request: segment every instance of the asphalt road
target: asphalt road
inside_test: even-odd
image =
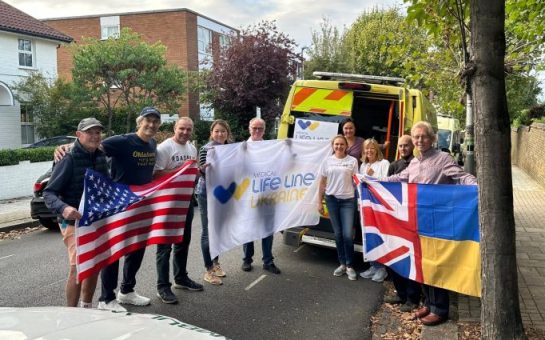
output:
[[[247,273],[240,269],[242,254],[240,247],[220,256],[220,261],[227,275],[222,286],[213,286],[206,283],[204,292],[191,292],[173,289],[181,302],[176,305],[165,305],[156,297],[155,280],[155,247],[149,247],[137,278],[137,291],[141,294],[152,298],[152,306],[140,307],[128,306],[129,310],[134,312],[164,314],[235,339],[367,339],[371,337],[369,330],[370,317],[381,300],[383,286],[368,280],[349,281],[346,276],[338,278],[331,275],[337,264],[335,251],[306,245],[296,249],[283,244],[281,234],[276,234],[273,250],[276,265],[283,271],[279,276],[262,270],[260,244],[256,242],[256,253],[253,271]],[[67,273],[67,258],[60,234],[48,231],[36,231],[17,240],[0,240],[0,306],[59,306],[64,304],[64,285]],[[204,269],[200,247],[200,220],[196,211],[188,266],[189,276],[201,283]],[[356,270],[362,270],[361,255],[357,254]]]

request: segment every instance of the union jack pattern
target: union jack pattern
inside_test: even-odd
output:
[[[423,283],[422,264],[422,253],[417,228],[416,203],[417,189],[416,184],[377,182],[368,181],[359,184],[361,223],[364,243],[364,256],[366,261],[376,261],[386,265],[401,275],[408,278]]]

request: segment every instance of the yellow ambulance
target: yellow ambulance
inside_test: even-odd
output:
[[[399,136],[410,133],[411,126],[417,121],[426,120],[437,130],[437,119],[433,107],[420,90],[408,88],[402,78],[326,72],[313,72],[314,80],[298,80],[293,84],[278,125],[278,138],[313,139],[329,139],[338,134],[342,134],[341,125],[347,118],[351,118],[357,127],[356,135],[365,138],[373,138],[382,144],[389,140],[390,144],[384,155],[390,162],[397,158],[397,143]],[[332,228],[327,218],[322,218],[318,226],[300,227],[289,229],[284,232],[285,243],[298,246],[301,242],[335,248],[335,243]],[[355,248],[361,252],[361,231],[357,230]],[[313,131],[312,126],[321,126]]]
[[[459,120],[453,117],[439,114],[437,117],[438,127],[437,137],[438,136],[437,144],[438,149],[450,153],[457,161],[461,165],[463,165],[463,159],[460,145],[463,140],[463,133],[460,125]]]

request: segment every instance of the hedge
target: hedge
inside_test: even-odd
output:
[[[20,161],[28,161],[32,162],[53,161],[53,154],[55,146],[49,147],[32,148],[24,149],[8,149],[0,150],[0,166],[15,165],[19,164]]]

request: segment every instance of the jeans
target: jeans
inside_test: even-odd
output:
[[[169,274],[170,254],[173,250],[173,261],[172,261],[174,280],[175,283],[180,283],[187,279],[187,270],[186,270],[189,247],[191,239],[192,223],[194,212],[194,208],[192,203],[190,203],[187,214],[185,224],[183,238],[182,242],[173,244],[158,244],[156,252],[157,287],[158,291],[170,287]]]
[[[354,205],[355,198],[343,199],[339,199],[332,195],[326,195],[325,199],[331,222],[335,235],[336,246],[338,254],[338,258],[341,265],[352,266],[354,249],[353,238],[353,227],[355,203]]]
[[[121,293],[126,294],[133,292],[136,284],[136,275],[141,265],[145,252],[145,247],[134,251],[126,255],[125,256],[123,270],[123,280],[120,289]],[[119,261],[116,261],[101,270],[101,285],[102,289],[99,301],[109,302],[116,299],[114,291],[117,287],[119,265]]]
[[[273,263],[272,246],[273,244],[274,234],[267,237],[262,239],[262,248],[263,256],[262,260],[265,265],[269,265]],[[246,263],[253,263],[254,247],[254,242],[250,242],[243,245],[243,250],[244,254],[243,261]]]
[[[429,308],[431,312],[437,315],[442,317],[447,318],[449,313],[449,291],[445,289],[430,286],[423,284],[422,288],[425,298],[425,305]]]
[[[197,197],[198,204],[200,211],[202,228],[201,243],[201,248],[205,267],[207,270],[213,268],[213,261],[211,258],[209,247],[208,227],[207,204],[207,199],[206,194],[198,194]],[[213,260],[217,262],[218,256]]]

